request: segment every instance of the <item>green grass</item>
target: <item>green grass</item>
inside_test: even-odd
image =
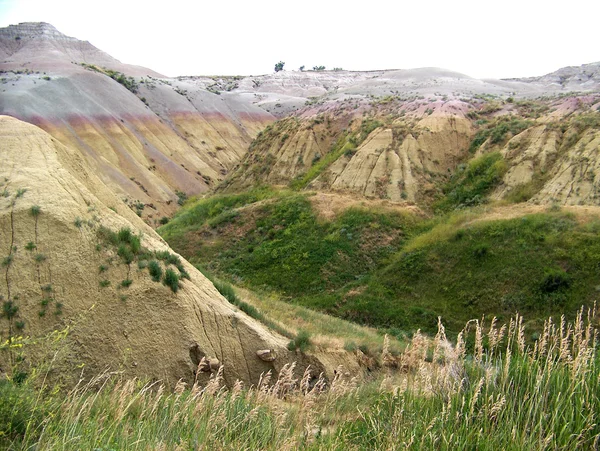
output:
[[[253,228],[241,237],[229,237],[224,229],[242,225],[249,221],[242,212],[229,223],[218,228],[215,242],[199,242],[186,233],[178,236],[170,235],[170,244],[174,249],[218,275],[225,274],[243,281],[249,286],[267,288],[290,295],[301,293],[320,293],[325,290],[338,288],[377,267],[378,263],[400,245],[404,238],[404,230],[410,227],[415,219],[402,215],[390,215],[358,209],[349,210],[332,222],[319,221],[307,197],[301,194],[282,197],[246,212],[254,216]],[[177,218],[169,223],[177,227]],[[202,223],[195,225],[196,229],[204,227]],[[385,246],[378,245],[385,240]]]
[[[297,336],[290,341],[287,347],[289,351],[299,350],[303,352],[307,351],[312,345],[309,332],[302,329],[298,331]]]
[[[275,192],[269,188],[262,188],[239,194],[233,195],[219,195],[207,199],[189,200],[185,207],[179,210],[170,222],[158,229],[160,234],[166,239],[194,228],[208,220],[215,218],[224,213],[236,207],[256,202],[260,200],[268,199],[275,195]],[[215,226],[220,224],[215,223]]]
[[[273,293],[282,300],[365,325],[384,329],[401,340],[419,328],[429,333],[435,333],[438,315],[443,318],[451,334],[456,334],[468,318],[494,315],[505,319],[517,310],[527,313],[531,320],[527,327],[528,337],[540,329],[538,318],[574,309],[580,303],[591,304],[597,293],[596,267],[600,267],[600,239],[595,232],[598,221],[582,225],[568,215],[558,212],[526,216],[518,219],[477,222],[485,209],[464,209],[428,220],[419,220],[412,216],[360,209],[349,209],[330,221],[320,220],[313,210],[307,195],[287,193],[260,204],[238,207],[228,221],[212,227],[205,221],[179,228],[177,217],[170,224],[173,228],[169,239],[171,246],[185,257],[221,278],[262,293]],[[492,154],[467,170],[475,180],[481,173],[486,180],[498,161]],[[551,274],[563,274],[563,283],[554,284]],[[463,193],[480,184],[464,182]],[[231,203],[227,197],[220,197],[218,202]],[[347,338],[348,346],[352,347],[353,338]]]
[[[471,153],[475,153],[481,146],[485,142],[489,139],[490,144],[500,144],[510,137],[515,136],[533,125],[534,121],[526,120],[511,116],[503,116],[496,120],[491,122],[484,121],[482,125],[483,126],[476,134],[471,143],[469,150]]]
[[[174,271],[172,269],[168,268],[165,272],[163,280],[163,283],[167,286],[175,293],[178,291],[179,287],[179,275]]]
[[[463,208],[478,205],[487,202],[487,196],[501,181],[508,168],[507,164],[499,152],[493,152],[481,156],[470,161],[468,164],[459,166],[449,182],[443,189],[445,196],[434,205],[434,209],[443,212],[458,208]]]
[[[161,280],[163,272],[159,262],[155,260],[151,260],[148,264],[148,269],[150,274],[153,281],[158,282]]]

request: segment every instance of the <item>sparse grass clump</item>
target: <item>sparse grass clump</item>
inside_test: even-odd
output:
[[[120,285],[123,288],[128,288],[132,285],[133,281],[134,280],[128,279],[126,279],[122,281]]]
[[[41,207],[37,205],[35,205],[30,208],[30,214],[34,217],[36,217],[40,215],[41,211]]]

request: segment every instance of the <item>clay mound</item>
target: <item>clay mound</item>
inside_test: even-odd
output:
[[[261,373],[272,369],[276,371],[293,357],[285,347],[288,340],[271,332],[227,302],[207,279],[192,266],[172,252],[160,237],[118,199],[94,173],[77,151],[67,148],[39,128],[10,117],[0,116],[0,156],[3,163],[0,168],[0,249],[2,257],[0,295],[5,309],[13,312],[0,318],[0,337],[23,335],[36,337],[69,326],[71,331],[62,347],[68,350],[67,360],[54,364],[55,375],[78,377],[82,363],[86,375],[93,376],[107,369],[121,371],[127,376],[141,376],[160,379],[173,383],[180,379],[191,381],[198,370],[201,381],[223,363],[226,382],[231,383],[238,379],[255,384]],[[149,269],[143,267],[155,259],[165,273],[167,269],[183,277],[176,292],[163,283],[153,281]],[[115,232],[125,228],[140,236],[142,249],[137,251],[125,241],[111,242],[108,230]],[[262,361],[256,351],[270,349],[276,357],[274,361]],[[7,354],[0,354],[0,367],[8,369]],[[210,360],[210,365],[199,365],[203,357]]]
[[[134,76],[146,76],[163,77],[162,75],[147,68],[124,64],[86,41],[81,41],[75,38],[64,35],[51,25],[43,22],[26,22],[0,29],[0,57],[7,69],[22,69],[24,64],[33,65],[39,70],[54,71],[74,70],[73,61],[104,66]]]
[[[150,224],[157,225],[160,219],[174,212],[182,194],[191,195],[202,193],[221,180],[243,155],[256,133],[275,118],[268,113],[236,94],[209,92],[204,85],[183,80],[167,79],[152,71],[123,64],[88,43],[64,35],[47,23],[25,23],[0,29],[0,70],[2,74],[2,88],[0,92],[0,112],[39,126],[67,146],[78,150],[86,157],[87,161],[119,197],[128,199],[128,204]]]

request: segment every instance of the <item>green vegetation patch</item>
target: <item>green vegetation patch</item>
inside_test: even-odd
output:
[[[533,319],[527,329],[532,333],[542,327],[536,318],[573,311],[581,304],[592,304],[597,294],[597,269],[600,264],[600,238],[594,231],[598,225],[581,226],[569,214],[549,213],[502,221],[479,222],[467,227],[454,226],[454,233],[445,228],[443,223],[417,236],[406,245],[405,250],[397,253],[385,269],[373,275],[360,295],[345,298],[345,302],[341,303],[333,297],[328,312],[353,320],[408,331],[420,328],[432,334],[436,328],[437,317],[441,316],[450,331],[458,331],[461,324],[471,318],[494,315],[503,320],[518,311]],[[440,228],[444,233],[437,233],[435,228]]]
[[[460,165],[448,183],[443,189],[445,196],[434,205],[434,209],[442,211],[447,211],[457,208],[461,208],[478,205],[487,202],[487,196],[501,181],[508,168],[507,163],[499,152],[493,152],[481,156],[472,160],[467,164]]]
[[[129,228],[121,228],[116,232],[101,225],[96,234],[102,243],[116,248],[117,254],[128,267],[137,260],[139,270],[147,268],[153,281],[158,282],[162,281],[167,286],[176,294],[180,286],[179,281],[184,278],[189,279],[189,275],[185,269],[181,259],[177,256],[167,251],[156,251],[152,252],[142,246],[141,241],[142,237],[133,233]],[[134,282],[129,277],[120,283],[120,287],[127,288]],[[103,273],[108,270],[108,265],[101,264],[98,272]],[[107,287],[110,283],[109,279],[105,279],[100,282],[101,287]],[[168,267],[170,265],[175,266],[179,272],[177,273]],[[165,266],[164,279],[163,276],[163,269],[159,262],[163,261]]]
[[[502,221],[477,221],[482,212],[475,209],[465,209],[431,220],[419,220],[412,216],[364,209],[349,209],[331,221],[320,220],[313,209],[307,194],[274,195],[268,202],[238,207],[228,221],[211,228],[207,219],[194,225],[179,226],[177,218],[171,221],[170,245],[193,262],[207,269],[220,277],[259,291],[279,293],[281,299],[362,324],[379,327],[401,339],[419,328],[430,333],[435,333],[438,316],[442,317],[450,333],[457,333],[467,320],[487,314],[505,318],[517,311],[527,314],[532,320],[526,329],[532,334],[542,326],[535,318],[576,310],[579,305],[592,302],[597,292],[597,269],[600,265],[599,221],[583,226],[568,215],[558,212],[533,215]],[[464,200],[473,198],[473,193],[484,192],[497,173],[498,154],[487,154],[465,170],[461,183],[455,182]],[[230,203],[232,199],[219,197],[219,202]],[[205,200],[204,209],[215,201]],[[183,210],[180,217],[185,218],[188,212]]]
[[[471,143],[469,150],[472,153],[474,153],[480,148],[482,144],[488,140],[492,144],[498,144],[503,142],[509,137],[515,136],[532,126],[534,122],[529,120],[525,120],[512,116],[503,116],[495,121],[489,122],[485,120],[479,121],[475,123],[483,127],[476,134]]]

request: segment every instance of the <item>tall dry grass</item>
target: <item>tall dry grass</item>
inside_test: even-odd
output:
[[[4,443],[10,449],[184,450],[207,449],[272,450],[313,449],[345,450],[350,449],[459,449],[497,450],[598,449],[600,442],[600,362],[597,330],[598,316],[595,309],[581,310],[573,322],[547,320],[538,341],[526,344],[522,317],[517,316],[506,325],[500,326],[494,321],[470,321],[454,343],[448,341],[441,321],[435,338],[416,333],[404,353],[396,356],[389,352],[389,340],[383,340],[383,374],[371,380],[348,379],[340,368],[334,380],[328,381],[320,374],[296,374],[295,364],[286,365],[276,376],[266,373],[256,387],[245,387],[239,382],[229,389],[224,388],[221,370],[213,375],[207,385],[186,387],[180,383],[171,393],[158,383],[116,379],[106,374],[79,385],[65,396],[45,390],[44,417],[33,414],[24,434],[4,437]]]

